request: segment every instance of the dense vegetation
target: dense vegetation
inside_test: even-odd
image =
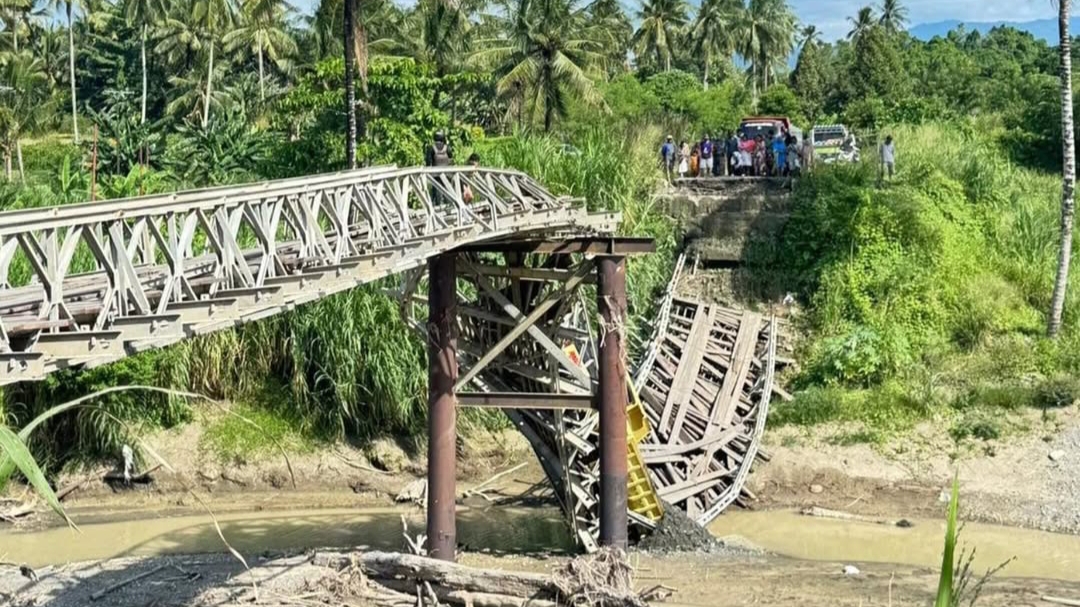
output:
[[[799,211],[781,246],[796,261],[776,274],[807,303],[809,340],[799,408],[779,411],[783,421],[844,417],[888,425],[926,416],[938,402],[959,407],[1042,403],[1058,374],[1077,371],[1068,345],[1079,339],[1072,316],[1058,345],[1037,339],[1052,277],[1055,181],[1039,171],[1060,163],[1055,48],[1015,30],[1000,27],[985,36],[960,30],[926,43],[906,35],[904,8],[894,0],[858,12],[847,39],[826,44],[813,26],[801,27],[783,0],[705,0],[696,12],[681,0],[644,0],[633,23],[616,0],[419,1],[406,9],[386,0],[325,0],[301,19],[284,0],[70,0],[47,6],[33,0],[0,0],[0,144],[6,181],[0,184],[0,210],[337,170],[350,164],[347,118],[355,119],[358,162],[418,164],[433,130],[446,129],[459,159],[476,149],[486,165],[521,167],[555,191],[585,197],[593,207],[623,210],[626,233],[655,236],[662,253],[631,268],[631,306],[640,318],[665,279],[676,237],[651,198],[657,184],[656,147],[665,132],[687,139],[734,128],[747,112],[788,114],[800,123],[843,121],[870,135],[896,124],[903,178],[892,189],[876,190],[872,166],[824,171],[799,185]],[[372,288],[349,291],[282,316],[90,371],[58,373],[42,383],[4,390],[1,417],[16,428],[55,402],[105,386],[127,383],[180,387],[223,398],[255,401],[318,437],[416,431],[423,416],[423,354],[388,300]],[[53,462],[114,452],[123,435],[110,416],[156,425],[179,424],[191,415],[188,405],[165,398],[116,394],[96,408],[59,417],[34,437],[34,447]],[[994,382],[968,381],[1001,372]]]

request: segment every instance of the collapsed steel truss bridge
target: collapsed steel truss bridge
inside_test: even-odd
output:
[[[179,193],[0,213],[0,384],[39,380],[59,369],[93,367],[199,335],[254,321],[380,278],[399,274],[402,288],[393,290],[405,316],[425,337],[429,349],[430,410],[428,540],[433,557],[454,558],[454,510],[455,406],[460,405],[504,408],[533,446],[582,543],[626,544],[628,517],[647,525],[651,520],[627,509],[627,400],[630,375],[626,357],[626,257],[653,251],[652,240],[617,238],[618,213],[588,213],[582,201],[555,196],[521,172],[494,169],[378,167],[347,172]],[[754,455],[772,374],[770,323],[757,317],[738,319],[722,311],[681,301],[672,306],[670,293],[662,314],[672,313],[671,330],[658,331],[646,363],[636,368],[648,421],[662,432],[642,442],[641,453],[661,496],[703,520],[737,498]],[[582,304],[582,286],[595,287],[595,320]],[[691,451],[698,455],[686,466],[673,464],[673,456]]]

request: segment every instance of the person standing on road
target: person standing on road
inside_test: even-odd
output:
[[[891,181],[894,175],[895,167],[895,159],[896,155],[895,146],[891,135],[887,135],[884,142],[880,147],[880,153],[881,167],[880,180],[883,181],[887,178]]]
[[[705,134],[703,141],[700,148],[700,176],[710,176],[712,172],[713,164],[714,146],[708,134]]]
[[[664,166],[665,175],[669,182],[672,180],[676,156],[676,149],[672,135],[668,135],[665,140],[660,149],[660,155],[663,168]]]

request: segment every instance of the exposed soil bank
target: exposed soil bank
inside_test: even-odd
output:
[[[961,498],[961,519],[1073,534],[1080,533],[1080,418],[1077,405],[1056,411],[1053,427],[1042,427],[1038,414],[1030,414],[1031,431],[999,441],[979,441],[956,444],[941,425],[926,424],[881,446],[835,444],[835,436],[842,436],[851,429],[825,427],[769,429],[765,447],[773,457],[769,464],[757,466],[748,484],[759,498],[754,509],[796,509],[812,505],[869,515],[941,519],[944,511],[944,499],[954,475],[959,475]]]

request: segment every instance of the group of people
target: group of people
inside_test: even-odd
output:
[[[802,142],[794,135],[781,128],[780,132],[771,131],[768,136],[761,135],[751,138],[744,132],[735,133],[731,132],[722,140],[713,141],[707,133],[700,142],[690,145],[686,140],[676,147],[673,137],[669,135],[660,149],[661,161],[670,181],[676,175],[681,178],[715,176],[798,176],[804,169],[808,170],[813,163],[813,146],[806,138]]]

